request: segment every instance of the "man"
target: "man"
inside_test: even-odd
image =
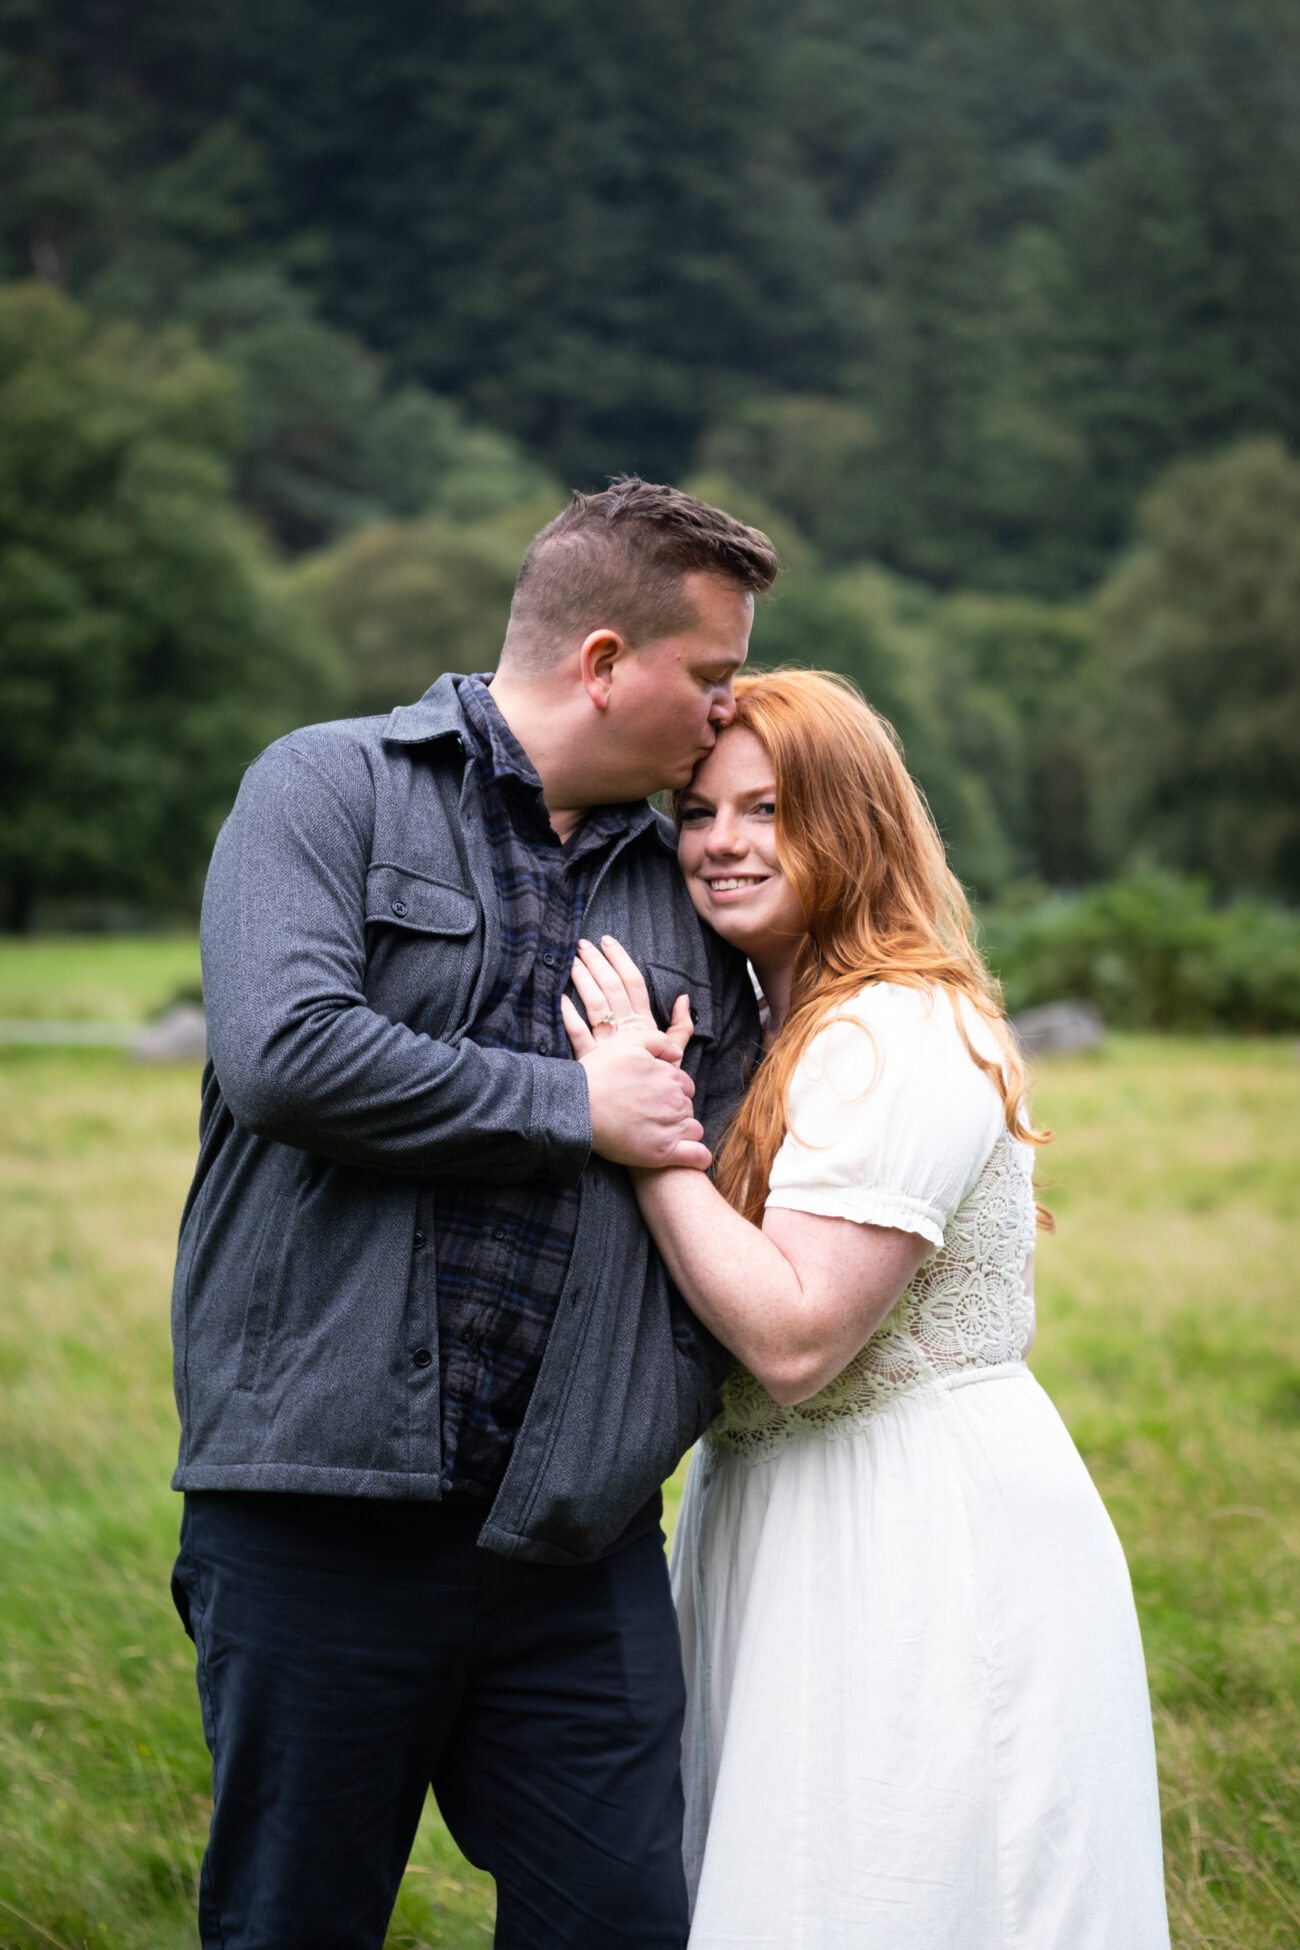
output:
[[[201,1886],[200,1933],[212,1950],[379,1950],[429,1783],[460,1846],[498,1882],[498,1946],[679,1947],[687,1940],[677,1771],[683,1683],[658,1527],[661,1481],[712,1417],[722,1353],[679,1301],[641,1223],[624,1165],[702,1164],[741,1090],[757,1022],[743,963],[699,926],[676,869],[671,834],[644,795],[683,783],[733,712],[732,680],[746,653],[754,602],[777,570],[767,538],[684,494],[629,478],[573,504],[537,538],[522,568],[495,677],[447,677],[390,717],[311,727],[279,741],[252,766],[215,851],[202,914],[209,1043],[198,1168],[182,1226],[174,1300],[184,1522],[174,1593],[194,1642],[216,1804]],[[662,1028],[686,995],[696,1029],[680,1068],[639,1037],[608,1036],[581,1066],[570,1058],[559,1008],[579,938],[614,933],[646,969]]]

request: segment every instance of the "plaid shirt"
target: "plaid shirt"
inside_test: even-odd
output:
[[[500,1483],[535,1383],[567,1270],[577,1222],[577,1190],[533,1182],[510,1186],[443,1181],[422,1198],[436,1246],[444,1494],[490,1500]],[[575,955],[585,908],[596,880],[619,843],[648,825],[652,816],[644,802],[596,808],[563,846],[552,828],[537,773],[496,708],[484,680],[467,679],[459,692],[480,773],[502,937],[501,973],[467,1034],[475,1045],[564,1057],[570,1052],[559,1006]]]

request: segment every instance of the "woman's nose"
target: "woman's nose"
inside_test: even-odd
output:
[[[718,812],[711,824],[708,836],[708,853],[718,856],[731,856],[745,851],[745,842],[739,821],[724,812]]]

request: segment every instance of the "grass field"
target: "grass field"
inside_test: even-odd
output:
[[[1040,1338],[1034,1361],[1092,1466],[1129,1552],[1149,1656],[1162,1767],[1174,1940],[1181,1949],[1288,1950],[1300,1941],[1300,1325],[1295,1303],[1300,1249],[1300,1070],[1288,1045],[1118,1039],[1099,1057],[1043,1066],[1035,1105],[1060,1134],[1044,1163],[1060,1231],[1040,1248]],[[113,1052],[0,1050],[0,1616],[0,1945],[6,1950],[176,1950],[194,1943],[193,1891],[206,1823],[207,1781],[188,1644],[171,1612],[166,1586],[179,1511],[166,1486],[175,1447],[165,1327],[171,1252],[194,1147],[197,1072],[135,1070]],[[145,1015],[191,976],[192,943],[0,947],[0,1016]],[[464,1863],[430,1812],[391,1928],[391,1950],[490,1942],[491,1886]]]

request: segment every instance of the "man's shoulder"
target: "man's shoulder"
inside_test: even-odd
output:
[[[290,754],[325,766],[346,761],[347,757],[358,750],[379,750],[382,746],[389,713],[370,716],[330,720],[297,727],[274,741],[261,754],[262,760]]]

